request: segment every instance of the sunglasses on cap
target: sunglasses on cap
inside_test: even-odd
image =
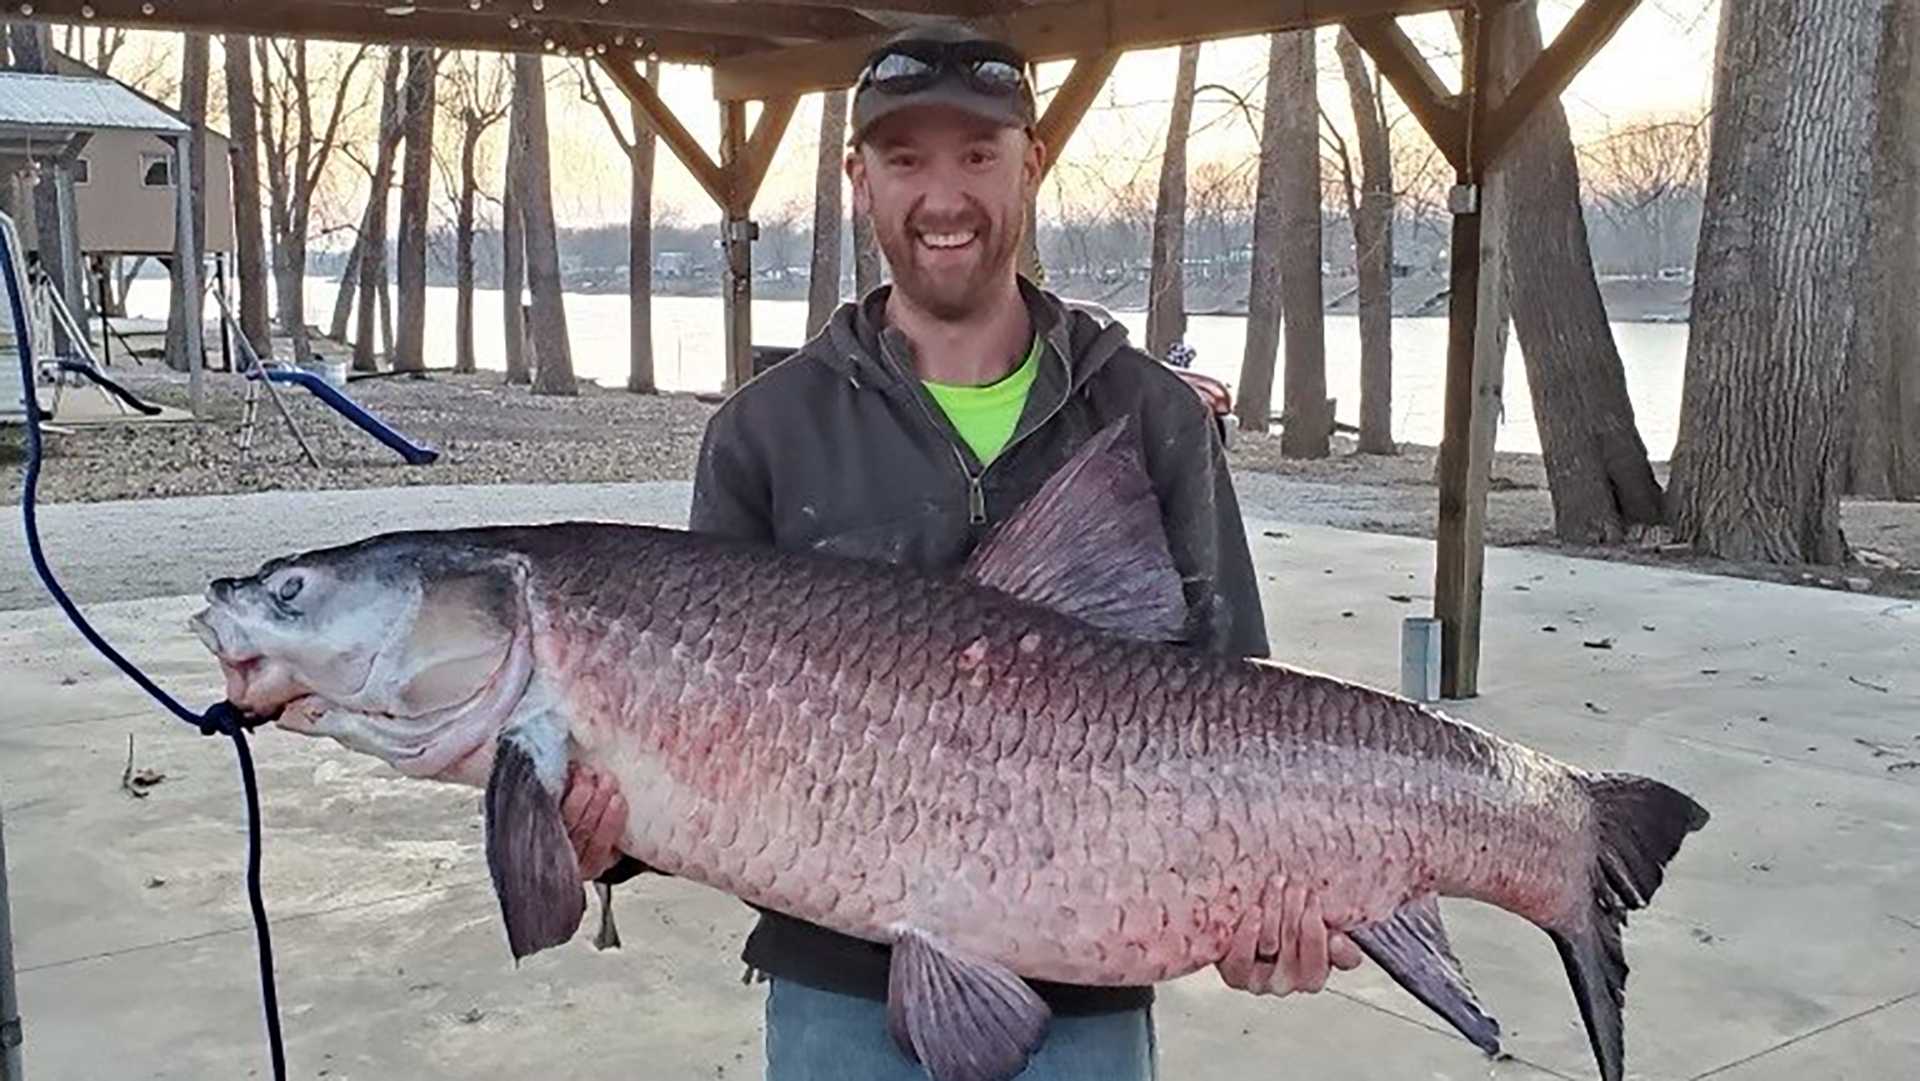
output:
[[[910,94],[924,89],[948,77],[957,77],[978,92],[1009,97],[1025,90],[1024,58],[1007,47],[987,42],[922,42],[908,41],[891,44],[872,54],[861,73],[857,90],[872,89],[891,94]]]

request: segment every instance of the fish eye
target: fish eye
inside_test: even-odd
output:
[[[292,601],[298,597],[304,587],[304,576],[297,574],[293,574],[286,577],[274,591],[275,599],[284,604]]]

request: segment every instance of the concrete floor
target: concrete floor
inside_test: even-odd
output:
[[[1682,787],[1713,810],[1714,823],[1688,841],[1656,903],[1629,927],[1629,1073],[1646,1079],[1887,1079],[1920,1077],[1920,611],[1912,603],[1498,550],[1489,554],[1484,696],[1457,709],[1476,722],[1584,766],[1644,771]],[[586,939],[513,966],[506,951],[481,857],[477,793],[408,781],[333,746],[265,731],[255,740],[267,822],[265,878],[293,1078],[757,1078],[761,990],[740,986],[737,948],[750,918],[740,903],[682,882],[635,882],[618,891],[625,950],[597,954]],[[31,1079],[264,1077],[267,1073],[244,892],[245,824],[230,747],[162,717],[47,609],[0,613],[0,774]],[[1331,992],[1274,1002],[1226,990],[1210,972],[1162,988],[1163,1076],[1176,1079],[1587,1079],[1596,1075],[1558,959],[1544,934],[1486,906],[1447,902],[1455,946],[1486,1005],[1505,1024],[1510,1061],[1489,1062],[1370,966],[1338,977]],[[1397,683],[1399,619],[1428,607],[1430,543],[1257,520],[1250,523],[1280,658],[1387,687]],[[166,596],[94,607],[101,628],[191,702],[212,701],[219,681],[183,623],[193,599]],[[120,790],[131,735],[136,766],[166,774],[143,800]],[[227,573],[268,553],[221,549],[203,573]]]

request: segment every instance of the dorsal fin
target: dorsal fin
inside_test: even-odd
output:
[[[964,575],[972,581],[1077,618],[1103,630],[1149,640],[1176,641],[1185,637],[1188,613],[1180,575],[1171,556],[1160,505],[1141,460],[1139,436],[1130,417],[1124,417],[1098,432],[1013,516],[987,538],[968,561]]]

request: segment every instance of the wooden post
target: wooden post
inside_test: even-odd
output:
[[[747,128],[744,101],[721,101],[721,169],[728,186],[723,212],[722,238],[727,261],[724,300],[726,367],[725,393],[732,394],[752,378],[751,245],[756,229],[750,218],[751,192],[742,198],[747,160]]]
[[[1482,272],[1483,194],[1474,141],[1485,112],[1483,93],[1489,59],[1483,14],[1470,7],[1464,15],[1463,97],[1467,107],[1456,185],[1448,198],[1454,218],[1452,230],[1449,309],[1450,332],[1444,405],[1444,432],[1439,461],[1439,502],[1434,614],[1442,621],[1442,698],[1471,698],[1477,694],[1486,493],[1490,474],[1491,438],[1475,439],[1476,433],[1491,434],[1491,420],[1480,415],[1485,401],[1476,388],[1477,338]]]

